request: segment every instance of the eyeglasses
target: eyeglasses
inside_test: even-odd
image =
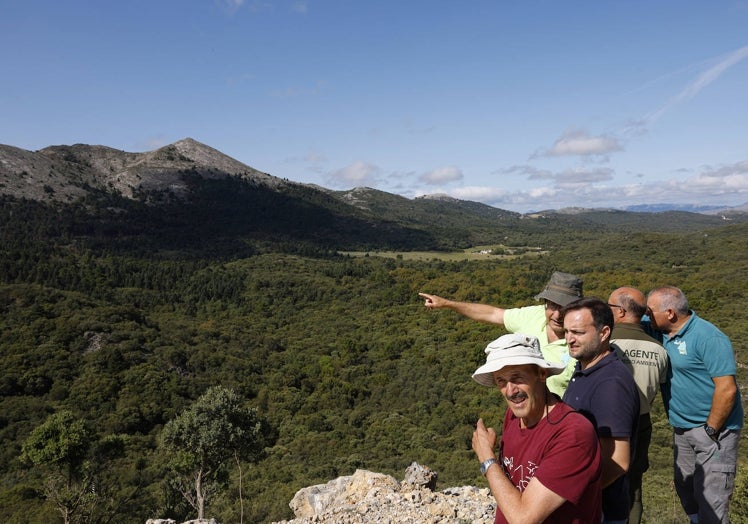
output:
[[[621,305],[613,304],[608,303],[607,305],[612,308],[619,308],[625,313],[626,313],[626,309],[622,306]]]

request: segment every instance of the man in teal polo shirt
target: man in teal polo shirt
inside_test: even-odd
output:
[[[729,338],[712,324],[700,318],[689,308],[687,299],[679,288],[666,286],[651,290],[647,298],[647,308],[650,324],[668,353],[671,369],[669,384],[662,392],[670,424],[674,427],[674,482],[681,504],[693,524],[729,523],[729,502],[733,492],[737,463],[737,452],[743,420],[743,410],[736,380],[736,360]]]
[[[425,299],[425,306],[430,309],[447,308],[474,320],[501,325],[510,333],[521,333],[533,336],[539,340],[543,357],[550,362],[560,363],[565,366],[562,373],[548,377],[547,384],[551,392],[562,398],[574,370],[575,360],[569,354],[564,334],[563,321],[560,316],[560,309],[583,296],[583,281],[575,275],[555,271],[544,289],[534,298],[539,301],[543,300],[543,304],[524,307],[507,309],[484,304],[453,301],[438,296],[419,292],[419,296]]]

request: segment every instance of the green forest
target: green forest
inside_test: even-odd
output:
[[[717,325],[731,338],[739,361],[741,389],[747,384],[748,296],[748,222],[663,232],[645,225],[636,231],[559,228],[518,233],[524,245],[542,247],[542,254],[455,261],[367,255],[352,257],[338,252],[361,247],[332,242],[296,242],[291,236],[228,240],[204,230],[148,229],[149,221],[112,224],[102,217],[94,222],[78,208],[61,211],[18,202],[2,206],[0,265],[0,518],[4,523],[142,523],[149,518],[195,519],[198,513],[185,495],[198,458],[189,446],[201,446],[178,432],[196,421],[219,402],[233,432],[217,438],[223,452],[204,458],[213,466],[205,479],[205,515],[224,523],[267,522],[293,518],[288,503],[298,489],[366,469],[400,478],[414,460],[438,472],[438,489],[464,485],[486,486],[469,443],[479,416],[497,428],[506,407],[497,393],[472,382],[470,375],[483,359],[485,345],[504,331],[445,311],[428,311],[416,294],[420,291],[507,307],[529,305],[554,270],[575,273],[584,279],[586,294],[605,298],[616,286],[632,285],[645,291],[665,283],[682,287],[696,313]],[[649,471],[645,476],[645,522],[680,522],[684,519],[671,483],[670,429],[657,400]],[[733,523],[748,523],[748,450],[743,445],[732,509]],[[233,445],[236,434],[252,444],[247,448]],[[408,238],[401,236],[395,248],[402,250]]]

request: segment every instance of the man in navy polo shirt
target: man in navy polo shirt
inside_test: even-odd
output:
[[[614,320],[611,310],[606,301],[591,297],[578,300],[567,305],[562,310],[565,335],[570,355],[577,360],[575,370],[562,400],[589,418],[596,430],[601,445],[603,468],[602,493],[603,524],[626,524],[629,512],[629,492],[627,472],[631,463],[635,442],[640,406],[638,389],[631,373],[611,348],[610,341]]]
[[[649,320],[669,356],[671,367],[669,389],[663,389],[663,398],[670,423],[674,429],[674,481],[681,503],[691,522],[700,524],[729,523],[729,502],[733,492],[737,463],[737,454],[743,420],[743,410],[736,380],[736,364],[734,352],[729,338],[711,323],[700,318],[690,309],[684,293],[676,287],[666,286],[649,291],[647,302]]]

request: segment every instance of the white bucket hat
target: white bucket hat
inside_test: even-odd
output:
[[[536,337],[515,333],[502,336],[488,344],[485,350],[487,357],[486,363],[477,369],[471,377],[481,385],[492,387],[496,385],[492,374],[506,366],[532,364],[547,370],[549,375],[555,375],[561,373],[565,368],[564,364],[550,362],[544,359],[540,349],[540,344]]]

